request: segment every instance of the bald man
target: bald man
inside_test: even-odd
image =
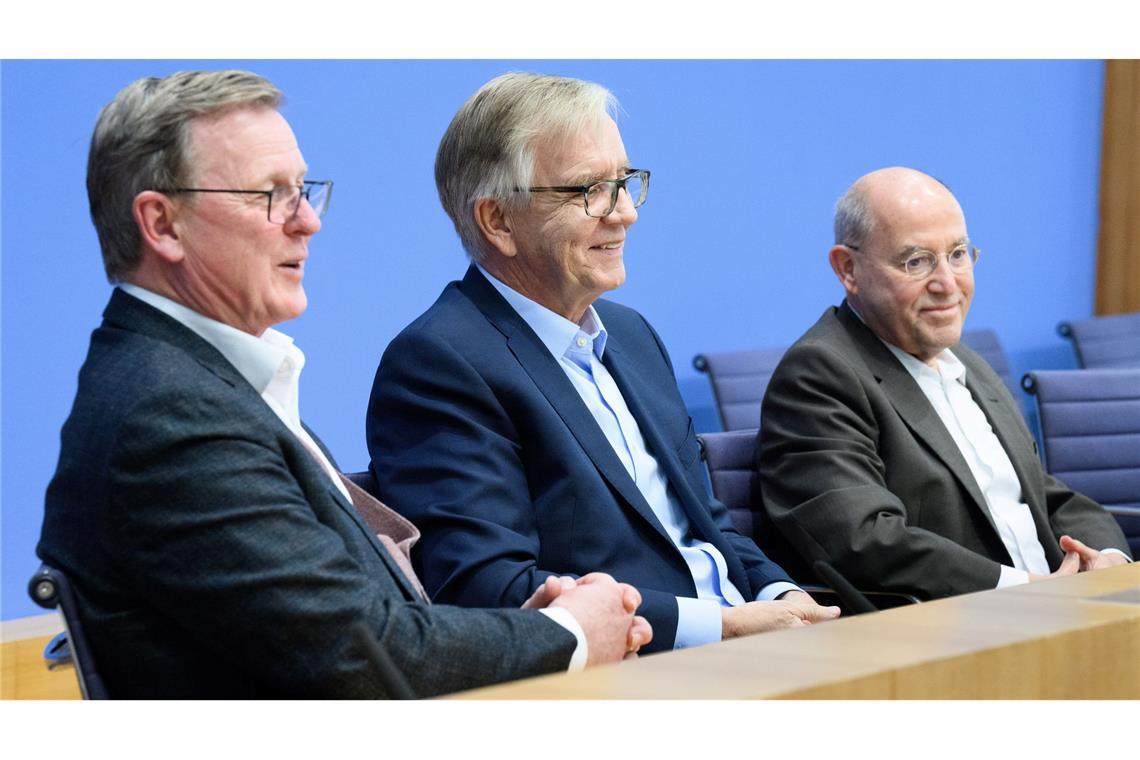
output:
[[[913,169],[891,168],[871,172],[854,183],[838,202],[830,264],[844,289],[846,300],[826,313],[787,353],[774,374],[763,402],[757,461],[764,510],[799,562],[781,558],[794,577],[805,581],[810,563],[824,558],[862,588],[908,593],[927,599],[1039,580],[1129,562],[1128,547],[1118,524],[1102,507],[1043,471],[1033,438],[1005,386],[989,366],[959,340],[974,290],[974,267],[979,253],[969,240],[963,211],[950,191],[937,180]]]

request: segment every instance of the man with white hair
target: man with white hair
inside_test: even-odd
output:
[[[484,84],[459,110],[442,139],[436,159],[436,188],[472,261],[462,281],[449,284],[436,302],[393,341],[380,362],[367,417],[368,443],[381,496],[424,531],[418,560],[427,589],[438,600],[467,605],[516,605],[553,574],[578,576],[591,570],[604,571],[640,590],[643,614],[655,628],[650,650],[689,646],[755,632],[831,619],[839,609],[820,607],[730,523],[726,509],[706,494],[697,440],[662,341],[639,313],[599,297],[623,284],[626,236],[649,192],[649,172],[632,165],[612,114],[614,97],[601,86],[575,79],[515,73]]]

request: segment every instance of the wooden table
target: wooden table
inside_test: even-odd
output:
[[[4,642],[0,647],[0,699],[80,699],[80,692],[74,668],[71,664],[58,666],[50,671],[43,657],[44,648],[53,637],[49,635]]]
[[[540,677],[455,695],[463,699],[866,699],[1140,699],[1140,563],[1106,570],[1000,590],[981,592],[797,629],[773,632],[580,672]]]
[[[794,630],[773,632],[697,648],[651,656],[620,665],[524,680],[456,695],[460,699],[750,699],[754,698],[825,699],[1053,699],[1140,699],[1140,563],[1002,590],[976,593]],[[69,665],[49,672],[41,656],[50,635],[2,643],[3,699],[76,699],[80,696],[74,671]]]

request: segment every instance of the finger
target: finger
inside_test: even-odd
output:
[[[1067,535],[1063,535],[1060,539],[1060,546],[1066,553],[1071,552],[1077,552],[1087,562],[1095,561],[1100,552],[1089,547],[1080,541]]]
[[[652,641],[653,635],[651,624],[643,616],[635,616],[630,628],[627,647],[631,652],[636,650]]]
[[[596,583],[616,582],[609,574],[601,572],[592,572],[578,578],[577,584],[582,585]]]
[[[623,605],[626,611],[632,613],[636,611],[641,606],[641,597],[637,589],[627,584],[621,584],[623,593]]]
[[[804,613],[804,619],[808,622],[822,622],[840,617],[840,609],[836,606],[829,606],[825,607],[817,604],[810,607],[803,608]]]
[[[1065,557],[1060,566],[1054,575],[1071,575],[1075,574],[1079,571],[1081,563],[1081,555],[1075,551],[1071,551],[1066,553]]]

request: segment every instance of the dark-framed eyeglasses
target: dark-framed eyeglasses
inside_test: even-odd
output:
[[[945,258],[952,272],[961,273],[972,270],[976,263],[980,254],[980,249],[969,245],[961,245],[944,254],[938,254],[928,250],[913,250],[891,264],[911,278],[917,280],[925,279],[933,274],[936,270],[940,259]],[[848,248],[855,251],[861,250],[857,245],[843,244]]]
[[[530,192],[548,192],[581,193],[584,200],[585,213],[590,217],[599,218],[607,216],[612,213],[617,203],[619,190],[625,189],[629,195],[634,208],[640,207],[646,200],[649,187],[650,171],[633,169],[622,178],[601,180],[578,186],[542,186],[526,188]]]
[[[267,199],[267,218],[269,222],[282,225],[292,220],[298,212],[302,198],[307,200],[317,217],[323,217],[330,204],[333,181],[313,181],[307,180],[298,185],[278,185],[269,190],[210,189],[204,188],[174,188],[157,191],[169,194],[174,193],[224,193],[254,195],[264,195]]]

